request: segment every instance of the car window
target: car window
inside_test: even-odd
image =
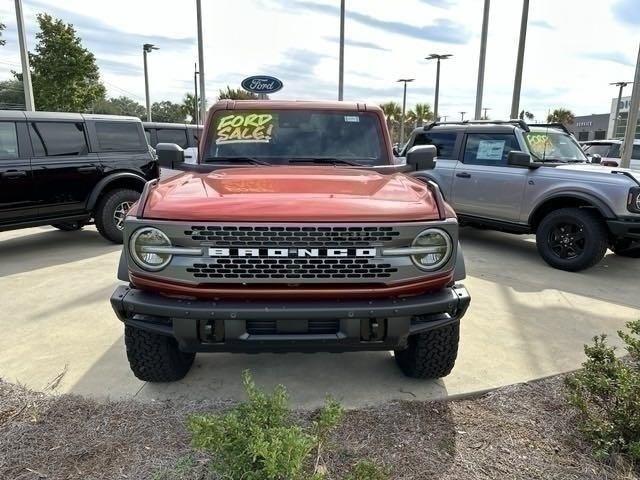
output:
[[[145,137],[147,141],[148,144],[151,145],[151,134],[150,130],[146,129],[144,131]]]
[[[599,155],[603,157],[612,157],[609,155],[612,145],[608,144],[591,144],[585,147],[584,151],[590,155]]]
[[[632,151],[632,158],[635,159],[640,159],[640,145],[634,145]]]
[[[437,157],[452,159],[454,156],[454,149],[457,137],[457,133],[453,132],[429,132],[419,134],[415,137],[414,146],[421,145],[435,145],[437,152]]]
[[[0,159],[18,159],[18,147],[16,127],[15,123],[11,122],[0,122]]]
[[[88,148],[83,123],[59,122],[36,122],[30,124],[30,134],[33,146],[35,156],[64,156],[83,155],[88,153]]]
[[[158,128],[156,134],[157,132],[157,139],[158,143],[171,143],[179,145],[182,148],[188,148],[188,143],[186,129],[174,129]]]
[[[139,133],[138,124],[133,122],[109,122],[97,121],[95,124],[98,143],[100,150],[105,151],[138,151],[146,149],[146,145]]]
[[[516,137],[512,134],[468,134],[464,154],[464,163],[472,165],[506,166],[508,153],[513,150],[517,151],[520,150]]]

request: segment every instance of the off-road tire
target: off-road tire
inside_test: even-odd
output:
[[[409,377],[424,379],[434,379],[447,376],[453,369],[457,356],[458,348],[460,323],[456,323],[423,333],[410,336],[408,340],[408,348],[394,351],[396,362],[404,374]]]
[[[59,230],[67,232],[83,230],[82,229],[84,226],[84,222],[75,221],[73,222],[64,222],[53,224],[51,226]]]
[[[129,326],[125,326],[125,343],[127,355],[131,370],[138,379],[151,382],[170,382],[179,380],[185,377],[194,362],[195,353],[189,353],[181,352],[175,339],[171,337],[157,334]]]
[[[631,239],[618,239],[613,242],[610,248],[617,255],[622,257],[633,258],[640,258],[640,241],[635,241],[635,242]]]
[[[595,211],[582,208],[562,208],[548,213],[541,221],[536,232],[536,243],[538,251],[545,262],[556,269],[575,272],[590,268],[602,260],[609,245],[608,231],[604,222]],[[584,242],[584,247],[581,253],[574,258],[564,259],[555,254],[549,244],[549,236],[552,229],[559,224],[565,222],[577,222],[583,226]]]
[[[104,238],[118,244],[122,244],[123,240],[123,231],[117,228],[114,218],[114,214],[119,205],[125,202],[136,202],[140,196],[140,193],[134,190],[128,189],[115,189],[104,194],[98,203],[94,215],[96,228]]]

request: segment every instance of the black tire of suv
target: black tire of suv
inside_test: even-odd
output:
[[[394,351],[396,362],[404,374],[409,377],[424,379],[434,379],[447,376],[453,369],[457,356],[459,339],[460,323],[456,323],[423,333],[410,336],[408,340],[408,348]]]
[[[640,258],[640,241],[635,242],[630,239],[618,239],[613,242],[610,248],[617,255],[622,257],[633,258]]]
[[[59,230],[67,232],[83,230],[81,229],[85,226],[83,222],[79,222],[75,221],[77,222],[67,222],[52,224],[51,226]]]
[[[543,218],[536,232],[536,243],[538,251],[545,262],[551,266],[561,270],[575,272],[590,268],[602,260],[609,245],[608,231],[605,224],[596,212],[579,208],[562,208],[551,212]],[[584,229],[585,243],[581,254],[571,259],[562,259],[553,252],[548,241],[550,232],[553,227],[562,222],[575,222],[583,225]]]
[[[117,228],[114,218],[114,214],[119,205],[125,202],[136,202],[140,196],[140,193],[134,190],[128,189],[116,189],[106,193],[100,200],[97,205],[94,215],[96,228],[103,237],[117,244],[122,244],[123,240],[123,231]]]
[[[125,326],[125,343],[127,355],[131,370],[138,379],[150,382],[171,382],[183,379],[190,369],[195,359],[195,353],[186,353],[179,350],[176,340],[171,337],[157,334],[129,326]]]

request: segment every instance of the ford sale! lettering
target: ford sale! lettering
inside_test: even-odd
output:
[[[267,143],[271,140],[271,136],[273,131],[273,115],[269,114],[232,114],[222,117],[219,121],[216,134],[216,144],[241,143]]]

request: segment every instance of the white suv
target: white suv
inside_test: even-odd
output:
[[[612,166],[619,167],[623,141],[621,140],[612,139],[610,140],[597,140],[582,142],[583,150],[589,159],[598,154],[601,158],[601,164],[605,166]],[[636,170],[640,170],[640,140],[635,140],[632,152],[632,156],[630,168]]]

